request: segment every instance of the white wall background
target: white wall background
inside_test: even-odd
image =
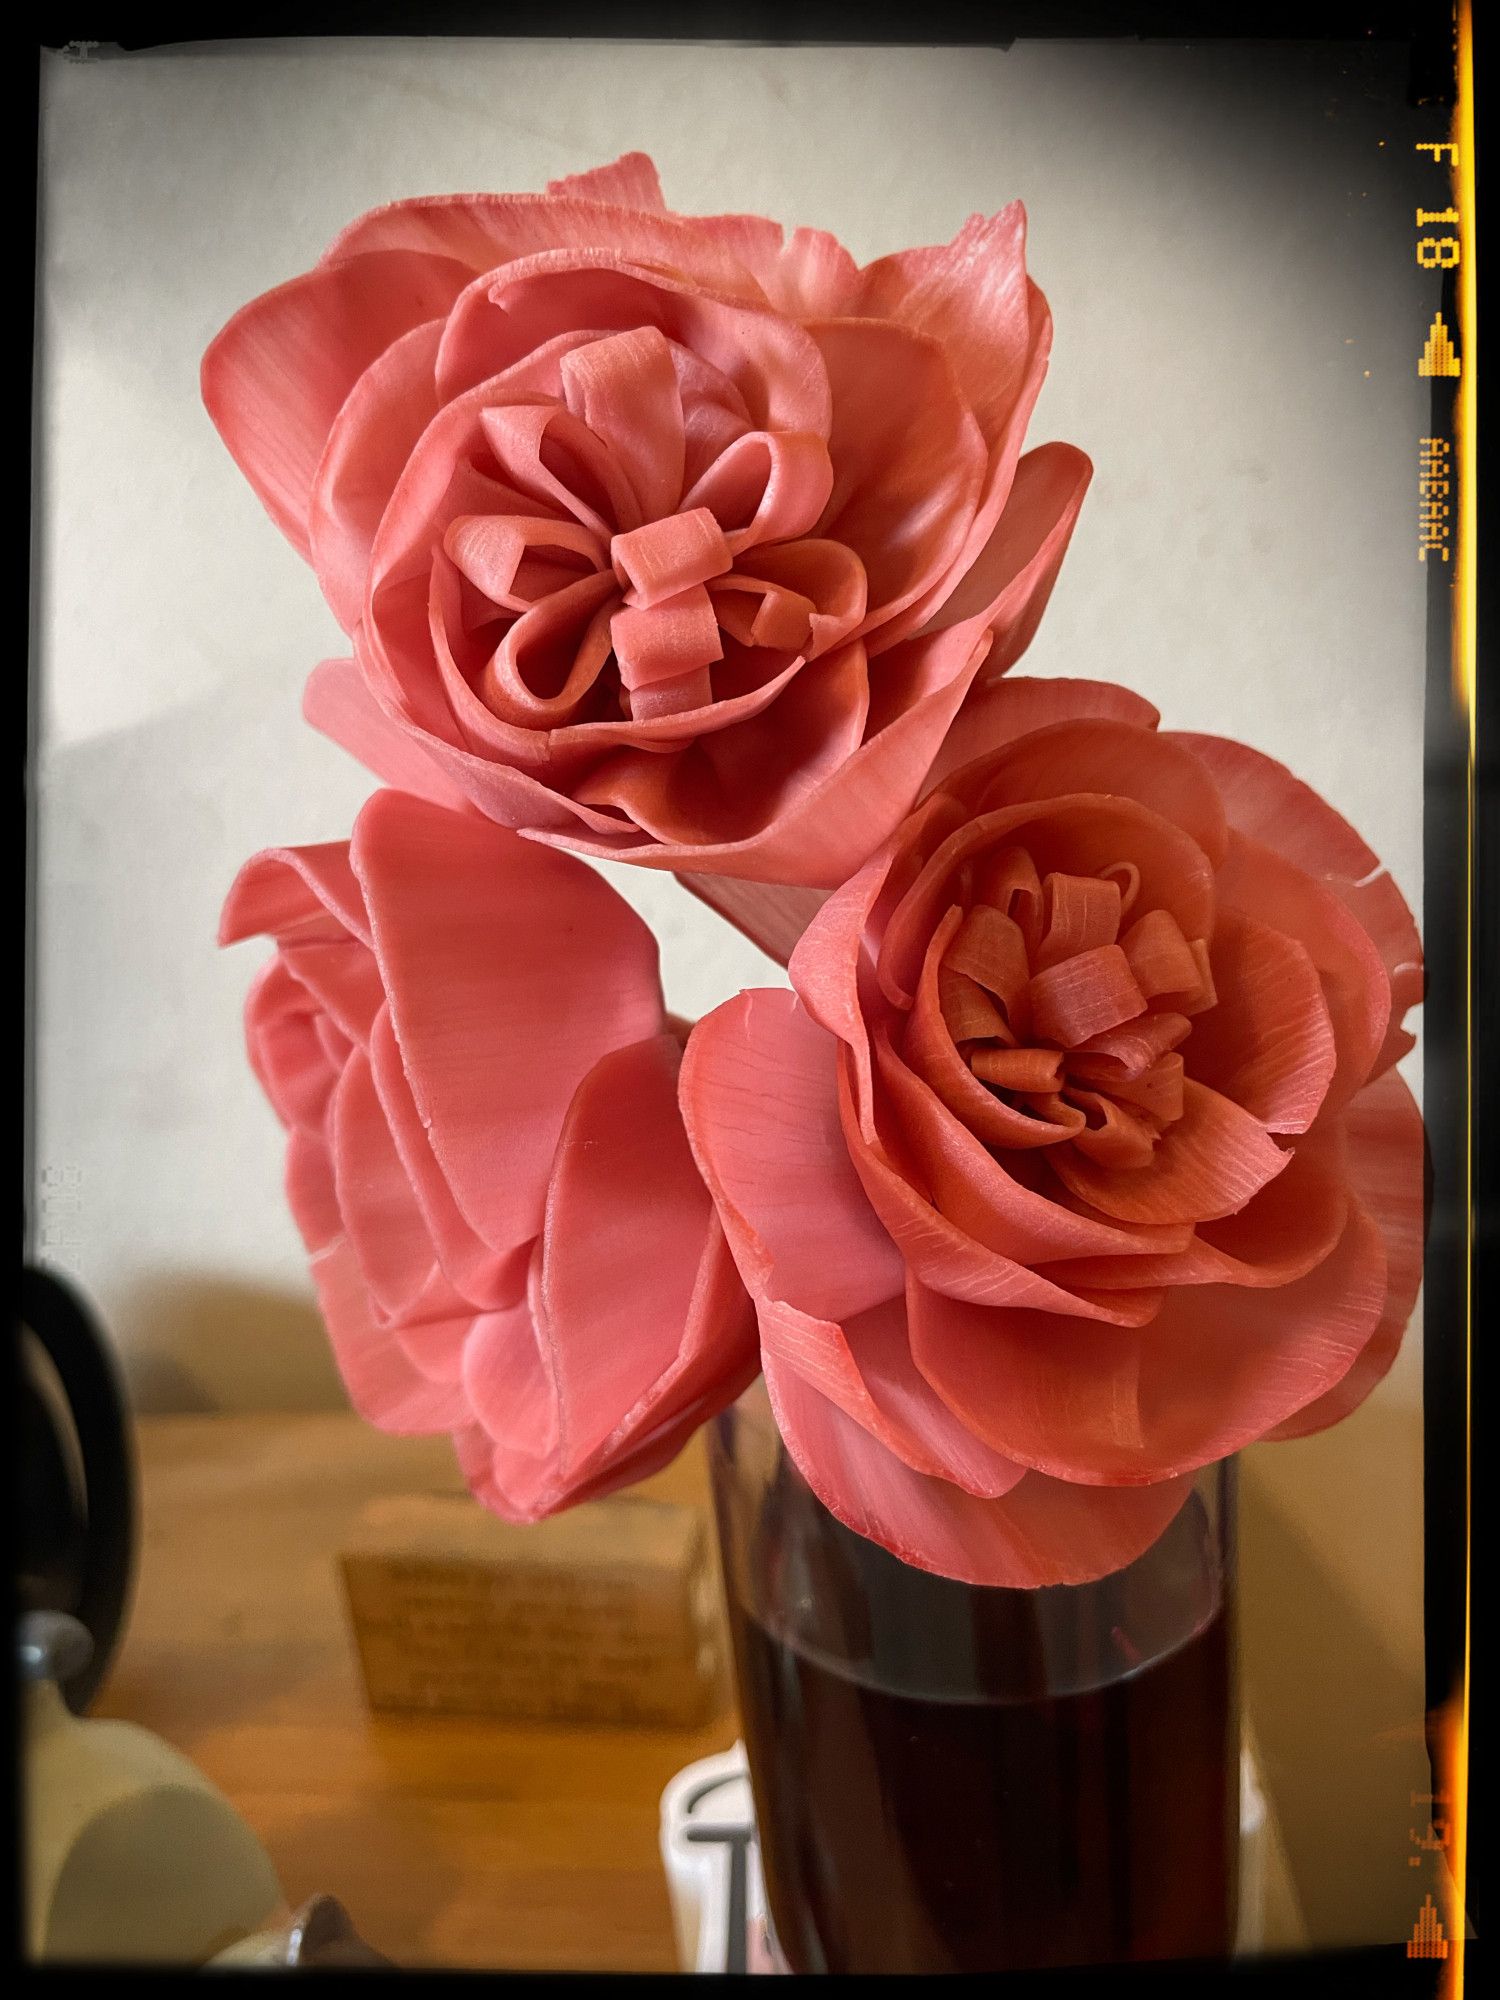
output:
[[[355,212],[398,196],[468,188],[525,189],[642,146],[657,158],[669,202],[685,210],[751,209],[834,230],[860,259],[951,236],[968,214],[1022,196],[1031,214],[1030,263],[1056,315],[1053,365],[1031,434],[1082,444],[1098,468],[1070,556],[1025,671],[1119,677],[1157,701],[1171,724],[1237,735],[1292,764],[1367,834],[1416,906],[1420,897],[1424,574],[1415,561],[1413,462],[1424,419],[1406,180],[1412,136],[1381,53],[1050,44],[999,51],[351,41],[214,45],[85,63],[44,57],[40,280],[38,1167],[68,1192],[45,1211],[43,1249],[91,1291],[120,1343],[138,1403],[149,1408],[337,1401],[280,1183],[280,1133],[243,1063],[238,1014],[258,949],[214,950],[217,909],[238,863],[263,844],[342,836],[369,781],[297,713],[308,667],[344,647],[313,580],[263,515],[200,409],[196,375],[205,343],[242,301],[306,267]],[[1251,1454],[1250,1492],[1315,1585],[1325,1571],[1359,1629],[1375,1635],[1408,1710],[1420,1665],[1420,1328],[1361,1416],[1326,1438]],[[613,878],[659,929],[669,1004],[690,1015],[778,972],[666,878],[615,868]],[[1396,1923],[1372,1890],[1312,1888],[1309,1912],[1327,1935]],[[1404,1777],[1393,1777],[1380,1829],[1343,1874],[1405,1869]]]

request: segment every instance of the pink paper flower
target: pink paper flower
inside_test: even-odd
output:
[[[245,306],[211,345],[202,368],[207,409],[271,515],[309,561],[354,648],[354,660],[325,663],[309,686],[308,716],[388,779],[564,847],[675,870],[834,887],[862,862],[909,808],[981,662],[1000,673],[1029,642],[1060,563],[1090,470],[1082,453],[1057,443],[1020,455],[1051,341],[1046,302],[1024,273],[1022,209],[970,220],[948,246],[908,250],[860,268],[831,236],[750,216],[684,217],[666,210],[651,161],[634,154],[534,195],[453,196],[400,202],[354,221],[314,269]]]
[[[340,1369],[356,1408],[380,1428],[399,1433],[451,1432],[475,1495],[503,1516],[530,1520],[637,1479],[668,1461],[705,1417],[735,1397],[757,1371],[753,1318],[683,1132],[676,1096],[681,1047],[664,1022],[653,937],[594,869],[468,815],[385,790],[366,803],[349,842],[269,850],[245,865],[225,904],[221,942],[266,932],[279,948],[255,983],[245,1010],[250,1062],[288,1132],[287,1185]]]
[[[688,1130],[758,1311],[766,1382],[785,1442],[806,1479],[837,1517],[912,1563],[979,1583],[1034,1585],[1106,1574],[1148,1546],[1184,1498],[1190,1473],[1260,1438],[1297,1436],[1331,1424],[1361,1401],[1392,1360],[1421,1282],[1423,1163],[1421,1118],[1392,1065],[1411,1043],[1400,1017],[1422,994],[1421,950],[1408,908],[1371,851],[1333,810],[1273,760],[1221,738],[1156,734],[1157,712],[1122,687],[1018,678],[988,689],[963,723],[978,760],[955,738],[931,792],[887,845],[820,909],[791,957],[793,993],[748,992],[704,1019],[690,1041],[680,1086]]]

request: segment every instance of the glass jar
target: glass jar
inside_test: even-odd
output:
[[[792,1972],[949,1972],[1228,1954],[1235,1929],[1239,1811],[1239,1718],[1234,1636],[1233,1464],[1207,1468],[1169,1529],[1129,1567],[1094,1584],[1026,1590],[976,1588],[916,1570],[839,1524],[810,1491],[785,1451],[759,1382],[714,1425],[710,1453],[729,1619],[775,1947]]]

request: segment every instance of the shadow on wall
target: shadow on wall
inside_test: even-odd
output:
[[[310,1296],[211,1276],[174,1273],[137,1282],[123,1299],[120,1317],[136,1330],[124,1362],[132,1407],[139,1413],[348,1409],[348,1400],[332,1358],[321,1318]]]
[[[1420,1431],[1411,1411],[1374,1403],[1345,1428],[1359,1431],[1357,1454],[1339,1433],[1250,1454],[1242,1469],[1240,1524],[1240,1639],[1245,1702],[1256,1732],[1266,1787],[1274,1801],[1311,1948],[1408,1939],[1428,1879],[1410,1864],[1431,1809],[1411,1798],[1433,1790],[1424,1737],[1424,1671],[1418,1621],[1416,1647],[1410,1643],[1410,1592],[1421,1587],[1401,1547],[1408,1534],[1383,1537],[1381,1516],[1413,1483],[1405,1478],[1415,1452],[1416,1509],[1421,1508]],[[1353,1588],[1339,1552],[1357,1545],[1386,1552],[1393,1617],[1387,1622],[1370,1590]],[[1302,1457],[1291,1480],[1282,1454]]]

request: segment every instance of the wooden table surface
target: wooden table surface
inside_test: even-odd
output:
[[[363,1504],[378,1495],[463,1491],[447,1441],[386,1439],[350,1415],[162,1416],[138,1424],[144,1540],[127,1636],[94,1712],[140,1722],[188,1755],[232,1800],[266,1847],[292,1905],[321,1890],[338,1896],[367,1940],[402,1966],[668,1971],[676,1968],[669,1907],[657,1848],[658,1800],[665,1782],[688,1762],[729,1746],[737,1734],[733,1713],[698,1731],[563,1729],[450,1719],[374,1717],[366,1707],[335,1556]],[[697,1445],[640,1491],[707,1507],[706,1467]]]

